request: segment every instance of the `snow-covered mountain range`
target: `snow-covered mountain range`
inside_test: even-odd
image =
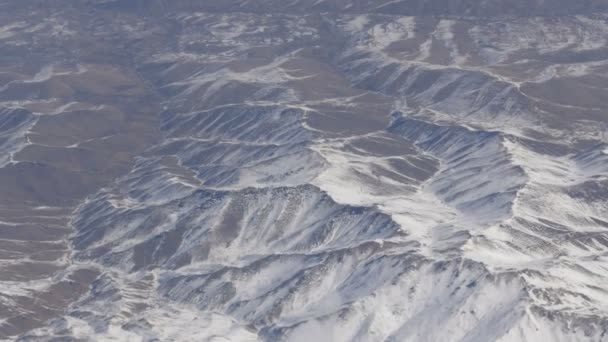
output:
[[[130,1],[0,0],[0,337],[10,340],[43,341],[608,341],[608,11],[608,1],[524,0],[322,0]]]

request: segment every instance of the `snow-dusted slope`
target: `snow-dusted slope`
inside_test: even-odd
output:
[[[81,340],[148,341],[608,341],[608,263],[608,174],[607,19],[603,0],[591,3],[554,1],[404,1],[115,1],[55,2],[0,3],[12,15],[0,14],[0,43],[7,52],[0,65],[0,181],[5,187],[0,208],[0,271],[0,336],[28,341]]]

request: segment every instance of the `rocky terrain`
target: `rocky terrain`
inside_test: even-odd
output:
[[[524,0],[230,0],[222,1],[166,0],[0,0],[0,339],[44,341],[608,341],[608,1]]]

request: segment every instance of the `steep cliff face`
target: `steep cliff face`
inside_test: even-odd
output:
[[[608,19],[605,1],[308,1],[78,1],[0,1],[0,185],[0,336],[27,341],[79,340],[392,341],[604,341],[607,328],[608,176]]]

